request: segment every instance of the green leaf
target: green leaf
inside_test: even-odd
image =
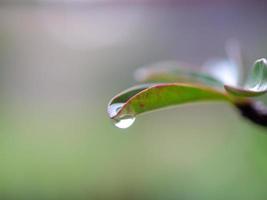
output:
[[[110,118],[114,119],[117,121],[126,117],[134,117],[139,114],[159,109],[168,107],[192,102],[205,101],[225,101],[232,102],[232,99],[226,94],[210,87],[206,87],[201,85],[194,84],[176,83],[162,83],[164,84],[145,85],[141,85],[127,90],[114,97],[110,102],[108,106],[108,111]]]
[[[235,96],[244,97],[249,97],[258,96],[262,95],[267,92],[267,60],[263,58],[258,60],[257,60],[254,65],[254,67],[251,73],[250,73],[245,85],[245,87],[237,87],[226,85],[225,86],[226,91],[230,94]]]
[[[215,78],[205,73],[199,72],[194,70],[189,66],[187,64],[174,62],[161,62],[150,66],[141,68],[136,71],[135,76],[136,80],[140,82],[144,82],[165,83],[172,83],[176,82],[183,83],[196,83],[210,86],[219,88],[223,88],[223,83],[218,80]]]
[[[120,103],[124,103],[130,98],[140,92],[149,87],[153,85],[154,84],[141,84],[143,85],[138,85],[130,88],[122,92],[117,95],[111,100],[109,104]]]

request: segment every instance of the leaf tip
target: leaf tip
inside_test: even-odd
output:
[[[255,62],[255,64],[259,64],[267,66],[267,59],[265,58],[259,58],[261,59],[257,59]]]

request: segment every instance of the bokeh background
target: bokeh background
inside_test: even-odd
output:
[[[131,128],[124,130],[116,129],[108,118],[106,111],[107,103],[112,96],[124,89],[135,84],[133,77],[134,71],[141,66],[165,60],[178,60],[200,66],[209,58],[226,56],[224,47],[227,40],[234,38],[240,42],[248,69],[257,58],[267,57],[267,4],[263,1],[252,0],[248,1],[176,0],[139,1],[131,0],[87,0],[25,1],[8,0],[0,2],[0,81],[1,99],[0,132],[0,199],[75,199],[106,200],[151,199],[155,200],[176,199],[189,200],[226,199],[230,200],[245,199],[267,199],[267,131],[240,118],[234,109],[223,103],[205,103],[182,106],[173,109],[140,116]]]

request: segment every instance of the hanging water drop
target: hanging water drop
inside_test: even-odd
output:
[[[119,110],[121,110],[119,109],[123,107],[124,103],[116,103],[109,105],[108,110],[109,117],[111,118],[115,117],[118,113]]]
[[[114,103],[108,107],[108,112],[109,116],[112,120],[112,121],[116,127],[123,129],[125,129],[129,127],[134,123],[135,119],[136,118],[131,115],[127,115],[119,116],[115,118],[114,118],[118,113],[120,109],[121,109],[124,104],[125,103]]]
[[[134,122],[135,121],[135,117],[134,117],[130,115],[126,115],[118,119],[113,119],[113,122],[116,127],[123,129],[129,128]]]

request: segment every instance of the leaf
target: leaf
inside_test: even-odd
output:
[[[146,85],[141,85],[127,90],[118,95],[111,100],[108,106],[108,111],[110,118],[119,120],[125,116],[131,116],[133,117],[139,114],[171,106],[200,101],[225,101],[232,102],[228,95],[222,92],[216,90],[212,88],[194,84],[174,83],[166,83],[162,84]]]
[[[259,96],[267,92],[267,60],[263,58],[258,60],[257,60],[254,65],[254,67],[251,73],[250,73],[245,85],[245,87],[235,87],[227,85],[225,87],[226,91],[230,94],[235,96],[244,97],[248,97]]]
[[[263,92],[248,90],[240,88],[227,85],[224,86],[224,87],[227,92],[232,95],[238,97],[254,97],[262,95],[266,92],[265,91],[261,91]]]
[[[166,61],[164,62],[156,63],[148,67],[144,67],[137,70],[135,74],[136,81],[143,82],[165,83],[172,83],[176,82],[185,83],[191,82],[189,83],[198,83],[210,86],[219,88],[223,88],[223,83],[209,75],[201,72],[195,71],[190,67],[186,64],[172,61]]]
[[[141,84],[143,85],[138,85],[130,88],[122,92],[117,95],[111,100],[109,104],[118,103],[123,103],[127,101],[128,99],[145,89],[153,85],[154,84]]]

